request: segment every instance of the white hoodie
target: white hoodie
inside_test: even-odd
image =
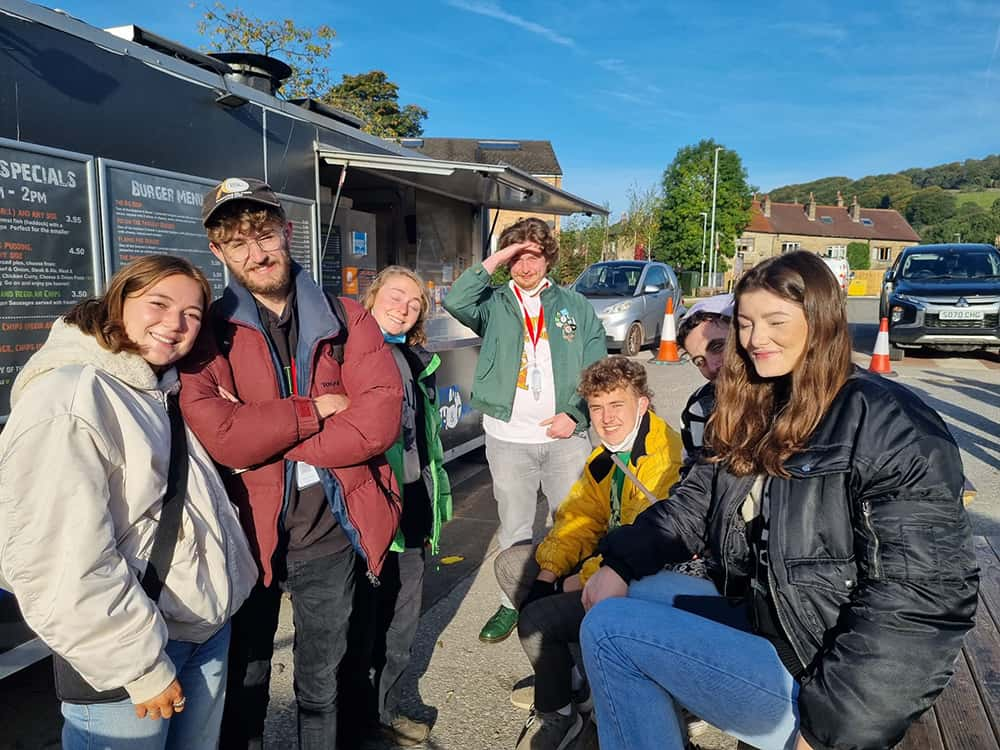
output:
[[[188,429],[189,475],[180,533],[157,607],[146,595],[139,582],[152,547],[164,495],[170,455],[170,425],[166,406],[167,394],[180,387],[173,367],[158,377],[141,356],[129,353],[111,354],[92,337],[58,320],[43,347],[30,358],[12,386],[12,413],[0,437],[0,572],[15,594],[27,623],[52,650],[66,658],[96,690],[125,686],[133,702],[140,703],[159,695],[177,675],[164,650],[167,638],[202,643],[218,631],[245,600],[257,578],[257,570],[236,514],[208,454]]]

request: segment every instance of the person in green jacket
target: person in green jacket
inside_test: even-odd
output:
[[[361,578],[357,584],[362,590],[355,604],[358,615],[353,621],[348,656],[340,671],[351,670],[348,679],[365,683],[357,687],[366,706],[352,713],[351,726],[340,746],[354,747],[352,735],[374,729],[398,746],[411,746],[427,740],[431,726],[399,712],[403,675],[410,661],[410,654],[420,617],[426,548],[437,554],[441,527],[452,515],[452,497],[440,438],[441,422],[434,374],[441,362],[437,354],[426,351],[424,325],[429,305],[425,283],[416,273],[402,266],[389,266],[377,276],[362,302],[378,323],[399,368],[404,391],[401,435],[385,454],[402,492],[402,511],[399,527],[382,571],[380,587],[374,588]]]
[[[590,303],[580,294],[561,287],[546,276],[558,258],[558,243],[547,224],[539,218],[525,218],[506,228],[499,237],[497,253],[467,270],[455,281],[443,305],[458,320],[482,338],[470,404],[482,412],[487,454],[500,523],[498,542],[501,551],[517,544],[532,542],[538,488],[542,489],[552,515],[578,479],[591,450],[586,404],[576,390],[581,370],[606,356],[606,334]],[[481,630],[479,639],[490,644],[506,639],[517,625],[518,614],[511,600],[502,593],[500,607]],[[511,282],[493,287],[490,275],[503,265],[510,269]]]

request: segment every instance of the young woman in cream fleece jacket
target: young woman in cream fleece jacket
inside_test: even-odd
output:
[[[192,433],[187,432],[188,477],[180,530],[158,602],[151,601],[139,583],[153,544],[166,487],[171,451],[171,429],[167,403],[180,386],[174,363],[192,348],[211,292],[205,277],[185,260],[152,255],[126,266],[113,278],[104,297],[83,301],[54,324],[48,340],[19,373],[12,392],[12,412],[0,437],[0,575],[17,597],[26,622],[97,691],[124,687],[129,697],[122,701],[84,705],[64,702],[63,748],[215,748],[224,694],[229,618],[247,596],[258,574],[236,515],[210,458]]]

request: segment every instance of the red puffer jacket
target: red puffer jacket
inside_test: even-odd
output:
[[[376,322],[358,303],[343,299],[349,331],[340,365],[332,348],[341,327],[323,291],[296,265],[293,272],[298,310],[298,345],[295,356],[297,395],[284,397],[279,369],[262,330],[256,305],[251,294],[234,279],[213,306],[196,349],[182,364],[181,406],[186,421],[216,462],[241,472],[221,471],[231,499],[240,508],[243,525],[267,586],[272,581],[272,562],[296,460],[318,467],[330,507],[353,546],[366,560],[370,576],[378,575],[398,524],[400,509],[398,485],[382,454],[392,445],[400,431],[402,389],[397,366]],[[348,395],[350,407],[320,422],[311,399],[330,392]],[[219,386],[236,396],[241,403],[231,402],[220,395]]]

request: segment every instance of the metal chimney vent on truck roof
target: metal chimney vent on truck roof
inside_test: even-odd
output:
[[[225,75],[229,79],[274,96],[284,81],[292,75],[292,68],[282,61],[266,55],[244,51],[238,52],[219,52],[209,53],[209,57],[226,64],[230,70]]]

